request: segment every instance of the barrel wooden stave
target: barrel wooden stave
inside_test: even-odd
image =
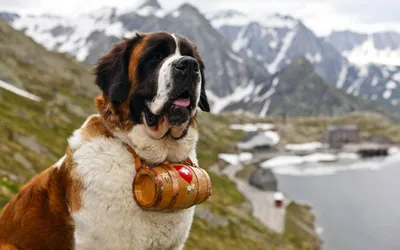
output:
[[[200,168],[188,166],[180,164],[162,164],[152,168],[141,168],[138,172],[133,183],[134,195],[136,202],[144,209],[156,211],[167,211],[184,209],[203,202],[211,195],[211,181],[206,171]],[[143,199],[146,188],[150,188],[148,195],[153,195],[151,202],[148,202],[151,198]],[[155,182],[151,188],[148,183],[149,178]],[[150,190],[153,188],[157,190]]]

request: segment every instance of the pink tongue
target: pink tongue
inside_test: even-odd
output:
[[[190,101],[188,97],[187,99],[178,99],[173,102],[173,104],[175,104],[177,106],[188,107],[190,105]]]

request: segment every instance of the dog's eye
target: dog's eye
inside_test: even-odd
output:
[[[163,57],[162,53],[158,52],[157,52],[155,53],[154,53],[151,59],[151,60],[156,61],[160,61]]]

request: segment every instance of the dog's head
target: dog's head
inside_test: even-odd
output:
[[[186,134],[198,107],[208,113],[210,109],[205,90],[204,66],[196,47],[184,37],[164,32],[137,34],[132,39],[125,39],[118,43],[103,57],[99,61],[95,70],[96,82],[103,92],[102,100],[98,106],[103,116],[113,120],[113,124],[117,123],[120,129],[128,130],[137,124],[144,125],[149,136],[154,139],[160,139],[168,136],[176,140],[183,138]]]

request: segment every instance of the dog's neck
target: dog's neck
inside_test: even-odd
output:
[[[128,102],[121,104],[126,106],[118,108],[119,112],[116,112],[115,108],[103,93],[96,98],[96,103],[103,125],[113,136],[118,138],[125,143],[132,147],[139,156],[150,164],[158,164],[165,161],[176,162],[180,162],[189,157],[192,161],[196,159],[195,149],[198,139],[197,125],[195,121],[195,117],[193,117],[188,129],[187,134],[178,140],[175,140],[169,136],[166,136],[161,139],[154,139],[148,135],[144,124],[135,124],[132,120],[128,119],[129,115],[129,109],[127,105]]]
[[[115,136],[133,148],[138,155],[144,160],[150,164],[158,164],[165,161],[176,162],[180,162],[186,159],[195,157],[195,149],[198,139],[198,133],[196,127],[190,127],[187,133],[183,138],[176,140],[168,136],[164,137],[161,139],[152,139],[147,133],[143,123],[135,126],[129,131],[117,130],[112,132],[114,136]]]

